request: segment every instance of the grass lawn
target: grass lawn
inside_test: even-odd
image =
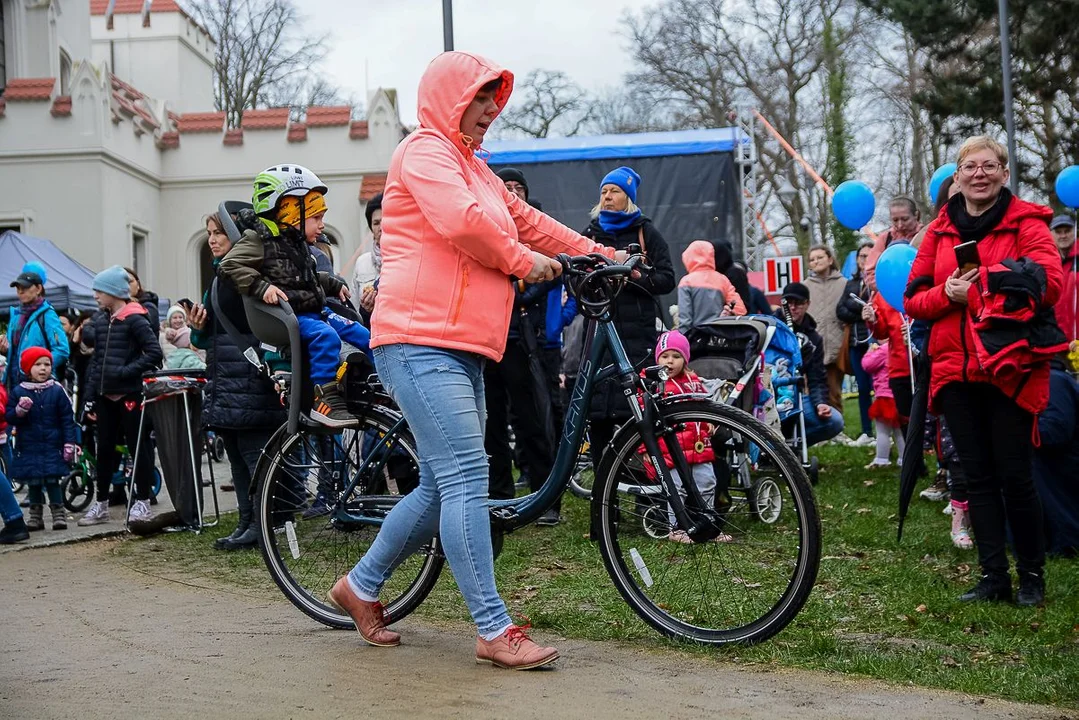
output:
[[[743,664],[812,668],[1035,703],[1079,707],[1079,560],[1050,560],[1047,570],[1047,606],[1024,609],[1004,604],[963,605],[955,598],[978,580],[975,552],[954,549],[949,538],[950,519],[941,513],[943,504],[914,499],[902,544],[895,543],[898,471],[864,471],[873,450],[830,446],[815,450],[822,464],[821,481],[816,490],[824,535],[824,550],[817,584],[804,610],[786,630],[760,646],[727,648],[700,647],[670,642],[657,635],[628,609],[607,577],[597,547],[587,539],[587,504],[568,494],[563,503],[564,523],[555,528],[529,528],[509,536],[496,565],[499,587],[512,612],[529,617],[533,625],[568,637],[623,641],[644,649],[658,646]],[[291,607],[276,590],[257,553],[219,553],[210,548],[213,539],[231,531],[231,517],[222,526],[199,537],[184,533],[119,543],[114,554],[124,564],[197,583],[201,577],[236,586],[244,592],[275,595],[286,608]],[[418,615],[429,620],[468,622],[467,612],[448,569]],[[858,413],[848,404],[851,419]]]

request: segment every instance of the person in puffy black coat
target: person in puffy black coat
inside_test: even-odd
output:
[[[230,535],[215,542],[215,547],[224,551],[257,547],[260,529],[253,500],[252,484],[259,455],[275,431],[286,419],[286,413],[270,379],[244,357],[243,350],[228,332],[217,314],[208,290],[201,305],[193,306],[188,316],[192,343],[206,352],[208,382],[204,394],[202,423],[223,438],[237,497],[239,520],[236,530]],[[241,296],[233,283],[219,272],[216,280],[218,305],[240,334],[251,336]],[[216,267],[232,246],[216,213],[206,218],[208,242]]]
[[[138,448],[134,469],[136,501],[132,506],[129,519],[133,521],[148,521],[151,516],[149,504],[153,467],[153,451],[148,427],[142,426],[141,444],[139,435],[142,404],[142,375],[160,367],[163,359],[156,326],[151,326],[146,308],[130,299],[127,272],[120,266],[111,266],[94,277],[95,299],[103,311],[93,317],[94,352],[91,358],[87,386],[87,412],[97,416],[97,494],[95,502],[79,522],[81,526],[100,524],[109,521],[109,496],[112,478],[119,466],[120,456],[115,449],[118,444],[126,444],[131,454]]]
[[[641,178],[632,168],[620,167],[605,175],[600,187],[600,201],[592,211],[593,220],[583,234],[601,244],[625,251],[631,243],[640,245],[654,271],[628,283],[612,304],[611,315],[630,360],[639,368],[654,360],[653,353],[658,336],[658,297],[675,289],[675,274],[667,243],[659,231],[635,204]],[[594,466],[598,467],[601,453],[597,450],[609,446],[616,425],[631,417],[627,404],[614,379],[596,385],[590,411],[590,435]]]
[[[128,276],[129,291],[130,297],[144,307],[147,312],[147,318],[151,326],[156,332],[160,326],[159,296],[155,293],[147,290],[142,286],[140,278],[133,268],[125,267],[124,269]]]

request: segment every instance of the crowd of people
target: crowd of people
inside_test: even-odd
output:
[[[510,95],[513,75],[476,56],[448,52],[432,62],[419,86],[419,129],[402,142],[391,162],[386,190],[366,205],[373,247],[348,259],[340,276],[320,247],[329,190],[313,171],[293,163],[274,166],[255,177],[252,208],[231,218],[243,232],[234,245],[216,212],[204,217],[217,280],[198,302],[179,300],[159,320],[160,302],[129,267],[110,266],[93,278],[96,313],[58,314],[46,298],[44,269],[29,264],[12,283],[19,295],[0,345],[6,359],[0,437],[8,476],[28,485],[29,517],[25,520],[6,479],[0,485],[1,543],[18,542],[44,527],[44,505],[49,504],[53,531],[67,529],[59,483],[82,448],[96,448],[97,495],[78,525],[109,523],[121,444],[137,452],[128,522],[149,523],[153,448],[150,424],[140,424],[143,374],[162,367],[206,372],[202,424],[222,437],[240,510],[237,529],[215,543],[222,551],[254,548],[260,534],[255,506],[255,463],[285,414],[270,378],[244,357],[254,349],[242,297],[289,303],[297,316],[314,393],[311,419],[338,430],[353,423],[337,380],[342,342],[369,353],[382,382],[409,422],[421,452],[421,485],[393,508],[368,554],[331,589],[330,599],[351,615],[365,641],[384,647],[401,642],[384,624],[378,592],[398,563],[439,529],[442,546],[478,628],[477,659],[512,668],[536,667],[557,659],[556,649],[539,646],[511,621],[495,588],[486,499],[515,496],[514,464],[525,487],[537,490],[551,471],[567,398],[580,360],[584,324],[551,256],[597,252],[619,260],[636,245],[651,268],[626,286],[609,311],[632,363],[668,366],[667,393],[701,392],[685,334],[730,316],[773,314],[800,337],[803,383],[799,397],[808,445],[837,440],[875,450],[867,471],[894,466],[908,443],[924,443],[907,432],[920,371],[928,380],[931,443],[940,469],[922,497],[949,501],[952,540],[959,549],[976,548],[984,577],[964,600],[1002,600],[1012,596],[1006,549],[1008,531],[1015,542],[1021,604],[1043,601],[1045,552],[1074,553],[1079,543],[1076,490],[1067,484],[1079,454],[1079,388],[1071,374],[1079,348],[1075,222],[1010,194],[1006,150],[988,137],[971,138],[959,151],[957,173],[942,188],[934,219],[923,227],[917,202],[902,196],[890,201],[890,229],[858,246],[853,276],[846,278],[830,245],[815,245],[808,250],[809,277],[784,287],[776,306],[769,303],[723,241],[693,240],[680,256],[687,272],[678,282],[667,240],[645,212],[647,179],[623,165],[602,177],[589,225],[577,233],[544,214],[521,169],[490,170],[475,152]],[[892,308],[876,290],[874,267],[882,252],[899,242],[918,248],[904,309]],[[589,415],[591,447],[603,449],[630,414],[621,389],[610,379],[596,387]],[[689,437],[686,453],[703,496],[716,492],[710,457]],[[952,247],[961,242],[976,242],[981,267],[961,272]],[[844,386],[856,394],[858,420],[844,433]],[[677,291],[678,304],[666,318],[659,299]],[[537,523],[550,526],[561,522],[557,505]],[[692,543],[683,531],[671,530],[670,541]]]

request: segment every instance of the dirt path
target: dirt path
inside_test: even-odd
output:
[[[407,621],[398,626],[407,644],[392,650],[366,648],[355,634],[320,628],[279,597],[244,594],[230,589],[200,587],[141,574],[105,557],[108,541],[0,555],[4,620],[1,624],[4,652],[0,657],[0,717],[23,718],[282,718],[431,717],[670,718],[718,716],[726,718],[934,718],[1062,718],[1061,711],[804,672],[747,670],[711,661],[636,652],[608,643],[556,641],[564,657],[553,671],[514,673],[472,663],[473,637],[467,627],[445,630]]]

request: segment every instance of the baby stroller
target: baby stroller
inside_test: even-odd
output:
[[[691,349],[691,367],[711,390],[715,399],[753,414],[777,430],[800,458],[811,482],[815,485],[819,478],[819,464],[816,458],[809,458],[804,419],[801,404],[801,389],[804,383],[799,339],[788,326],[776,318],[764,314],[738,317],[726,317],[710,324],[690,329],[686,333]]]

